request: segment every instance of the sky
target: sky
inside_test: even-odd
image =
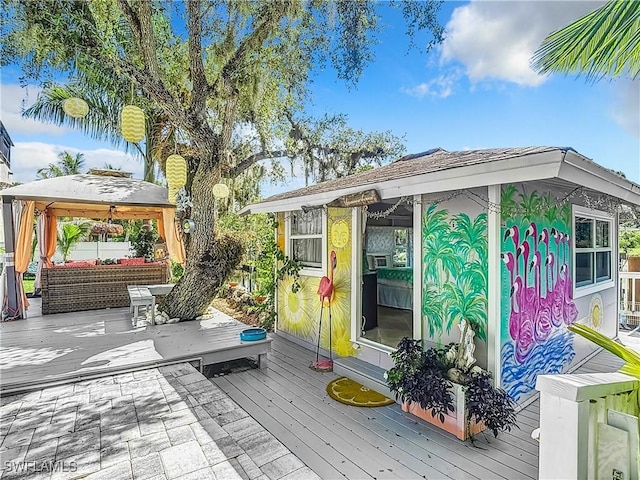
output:
[[[439,16],[446,30],[445,41],[428,53],[418,48],[410,49],[400,14],[382,5],[384,29],[374,50],[375,58],[355,88],[349,88],[329,69],[316,73],[311,87],[312,99],[308,111],[315,115],[346,113],[350,127],[367,131],[389,131],[405,139],[407,153],[417,153],[436,147],[451,151],[495,147],[551,146],[570,147],[605,167],[624,172],[630,180],[640,183],[640,79],[602,80],[594,83],[583,77],[556,75],[546,77],[538,75],[529,68],[529,60],[546,35],[598,7],[605,2],[561,1],[473,1],[469,2],[445,2]],[[36,101],[38,87],[20,88],[18,66],[3,68],[0,84],[0,116],[15,145],[12,151],[14,182],[34,181],[38,169],[56,161],[56,155],[65,150],[72,154],[83,152],[88,167],[102,167],[106,162],[132,172],[139,179],[142,175],[142,162],[106,143],[95,142],[72,130],[21,118],[20,111]],[[284,185],[263,185],[264,196],[303,186],[303,179],[298,177]]]

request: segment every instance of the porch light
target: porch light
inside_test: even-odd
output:
[[[87,102],[80,98],[76,97],[70,97],[64,101],[62,106],[65,113],[69,116],[75,118],[81,118],[85,117],[88,113],[89,109]]]

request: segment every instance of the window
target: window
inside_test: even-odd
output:
[[[612,219],[606,213],[593,211],[578,207],[574,207],[575,262],[575,288],[604,285],[612,281],[612,242]]]
[[[326,222],[323,209],[315,209],[307,212],[299,211],[291,212],[288,225],[289,241],[289,250],[288,255],[294,260],[300,263],[304,268],[311,269],[316,269],[323,271],[324,250],[323,239],[324,227]]]

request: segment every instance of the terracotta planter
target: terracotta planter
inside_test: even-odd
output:
[[[266,296],[256,296],[255,298],[256,302],[260,304],[264,302],[267,298]]]
[[[469,428],[467,428],[467,420],[464,391],[460,385],[453,384],[454,406],[454,411],[445,415],[444,423],[440,421],[439,416],[432,416],[432,410],[423,409],[419,404],[411,403],[403,403],[402,406],[403,411],[410,413],[454,435],[458,438],[464,441],[472,435],[482,432],[486,428],[483,423],[472,422]]]
[[[229,282],[229,286],[233,288],[234,288],[238,286],[238,282]]]

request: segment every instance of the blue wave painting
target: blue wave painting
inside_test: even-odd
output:
[[[504,344],[501,351],[502,371],[502,386],[514,400],[518,401],[523,396],[534,390],[537,376],[543,374],[555,374],[563,372],[576,355],[573,346],[573,334],[566,329],[556,333],[544,343],[536,345],[525,362],[519,365],[514,356],[514,345],[511,341]]]

